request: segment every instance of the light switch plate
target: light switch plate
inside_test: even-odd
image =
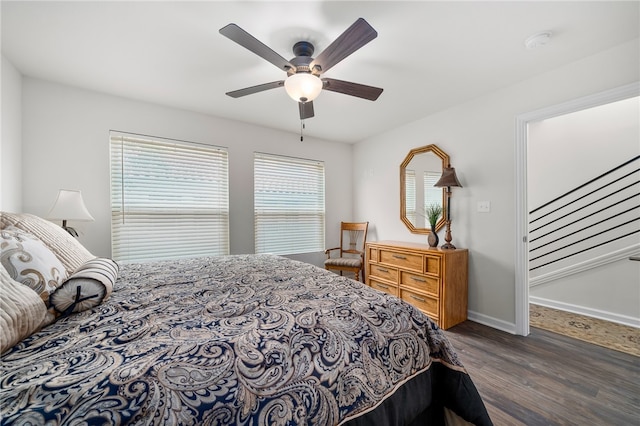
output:
[[[490,201],[478,201],[477,204],[477,211],[480,212],[486,213],[491,211],[491,205]]]

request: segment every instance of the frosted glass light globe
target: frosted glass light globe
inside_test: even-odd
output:
[[[284,85],[286,91],[291,98],[297,102],[309,102],[314,100],[320,94],[323,85],[321,79],[314,75],[309,73],[298,73],[290,76],[286,79]]]

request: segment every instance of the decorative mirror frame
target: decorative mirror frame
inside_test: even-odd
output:
[[[406,174],[406,167],[416,155],[430,152],[434,154],[442,160],[442,169],[450,165],[450,159],[448,155],[434,144],[429,145],[413,149],[410,151],[400,166],[400,218],[411,233],[420,234],[430,234],[430,228],[417,228],[406,216],[406,182],[405,178]],[[442,201],[443,211],[440,219],[436,224],[436,232],[446,225],[446,188],[442,188]]]

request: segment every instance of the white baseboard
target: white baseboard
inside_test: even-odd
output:
[[[514,323],[511,323],[473,311],[468,311],[468,319],[475,322],[512,334],[516,334],[516,328]]]
[[[538,297],[530,296],[530,302],[534,304],[544,306],[550,308],[571,312],[576,314],[583,315],[633,327],[640,328],[640,318],[636,318],[611,312],[565,303]]]

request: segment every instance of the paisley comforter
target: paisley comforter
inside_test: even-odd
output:
[[[464,419],[475,424],[492,424],[477,391],[442,332],[428,318],[408,304],[359,283],[311,265],[272,255],[242,255],[123,265],[111,299],[92,309],[65,317],[25,339],[2,356],[0,395],[2,424],[62,424],[233,425],[444,424],[446,418]]]

